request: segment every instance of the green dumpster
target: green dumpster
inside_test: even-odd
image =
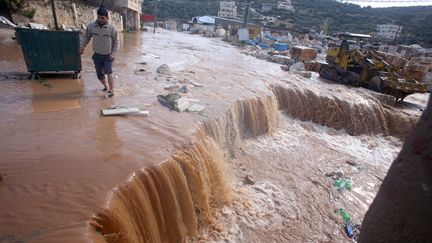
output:
[[[31,74],[31,78],[35,79],[40,72],[45,72],[74,71],[73,79],[79,78],[79,74],[82,68],[81,62],[81,58],[79,50],[80,46],[80,41],[79,32],[72,31],[41,30],[22,28],[15,28],[16,32],[17,38],[21,46],[27,69]]]

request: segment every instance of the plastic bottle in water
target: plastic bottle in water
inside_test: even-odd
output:
[[[350,216],[349,215],[345,210],[340,208],[339,210],[341,215],[343,218],[345,222],[350,222],[351,220]]]

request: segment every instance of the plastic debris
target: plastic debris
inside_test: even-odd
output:
[[[353,227],[353,235],[352,239],[354,240],[355,243],[358,240],[360,233],[361,226],[358,224],[354,224]]]
[[[351,190],[352,186],[351,184],[351,180],[348,178],[339,178],[335,180],[334,185],[334,186],[338,188],[339,191],[342,191],[344,189]]]
[[[243,43],[247,45],[255,45],[256,43],[252,40],[244,40]]]
[[[351,219],[349,215],[344,209],[340,208],[339,211],[341,215],[345,222],[350,222],[351,220]]]
[[[285,43],[279,43],[277,42],[273,44],[273,48],[278,51],[284,51],[288,49],[288,45]]]
[[[187,80],[187,82],[188,82],[196,87],[203,87],[203,85],[202,84],[192,80]]]
[[[351,223],[346,223],[344,229],[345,227],[345,232],[349,238],[353,238],[354,234],[353,229]]]
[[[113,107],[106,109],[102,109],[101,111],[102,115],[107,116],[126,115],[140,115],[147,116],[149,115],[149,111],[140,109],[135,107],[131,108],[120,106],[113,106]]]
[[[334,185],[335,186],[339,188],[343,187],[344,186],[344,182],[342,178],[339,178],[335,180]]]
[[[153,54],[143,53],[143,55],[144,55],[155,58],[161,58],[158,56]]]
[[[269,45],[264,43],[261,43],[257,45],[263,49],[267,49],[271,47]]]
[[[346,178],[345,181],[345,189],[350,190],[351,190],[352,186],[351,184],[351,180]]]

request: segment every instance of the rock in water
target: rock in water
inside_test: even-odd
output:
[[[163,64],[157,68],[157,73],[162,74],[163,74],[167,75],[171,73],[171,71],[167,64]]]
[[[254,185],[255,184],[255,180],[253,179],[252,175],[246,175],[245,179],[245,183],[250,185]]]

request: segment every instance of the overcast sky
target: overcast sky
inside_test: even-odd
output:
[[[359,2],[361,3],[354,3],[361,6],[381,7],[392,7],[411,6],[432,6],[432,0],[431,1],[425,2],[408,2],[408,1],[404,3],[365,3]],[[355,2],[351,2],[353,3]]]

